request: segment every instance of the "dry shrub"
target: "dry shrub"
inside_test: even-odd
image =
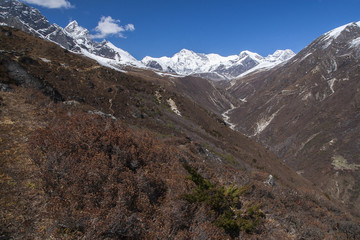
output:
[[[95,115],[78,115],[60,120],[46,128],[38,130],[31,140],[30,148],[32,160],[40,167],[44,190],[50,198],[49,208],[58,222],[57,228],[60,234],[72,237],[81,236],[109,238],[140,238],[145,236],[146,228],[146,222],[139,220],[149,218],[154,212],[155,206],[161,202],[167,190],[166,183],[155,173],[164,163],[176,160],[176,155],[171,148],[154,139],[153,135],[148,132],[140,132],[132,130],[118,122]]]

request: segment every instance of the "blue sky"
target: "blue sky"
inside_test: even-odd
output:
[[[360,0],[101,0],[22,0],[24,1],[38,3],[29,5],[38,8],[49,21],[64,27],[72,20],[77,20],[80,25],[90,30],[92,34],[99,37],[98,42],[104,37],[115,45],[127,51],[139,60],[148,55],[153,57],[170,56],[184,48],[203,53],[217,53],[224,56],[238,54],[243,50],[249,50],[266,56],[278,49],[292,49],[295,53],[299,51],[320,35],[332,29],[350,22],[360,21]],[[117,34],[107,35],[112,30],[105,27],[114,27]],[[103,24],[95,30],[101,20]]]

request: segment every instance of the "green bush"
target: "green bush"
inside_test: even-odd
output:
[[[240,187],[233,185],[227,187],[221,186],[219,187],[203,177],[193,168],[190,165],[184,164],[184,168],[190,173],[189,179],[195,183],[196,187],[192,191],[192,193],[183,195],[184,199],[191,203],[203,203],[211,208],[216,213],[217,217],[213,224],[225,230],[225,232],[232,236],[236,236],[239,235],[239,231],[243,231],[250,233],[255,231],[264,215],[260,210],[261,204],[256,204],[249,207],[245,211],[241,211],[242,205],[240,197],[246,193],[253,185],[247,185]]]

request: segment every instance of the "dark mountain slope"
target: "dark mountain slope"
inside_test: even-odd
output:
[[[346,203],[353,214],[359,214],[359,191],[358,187],[360,159],[360,123],[359,119],[360,105],[360,54],[358,42],[360,35],[359,23],[352,23],[336,29],[325,34],[314,41],[286,64],[272,71],[267,71],[253,73],[235,81],[233,86],[227,89],[235,96],[247,100],[240,107],[230,112],[232,122],[236,124],[239,130],[268,146],[282,159],[301,174],[322,188],[333,198],[337,198]]]

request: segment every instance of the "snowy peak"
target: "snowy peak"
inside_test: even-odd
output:
[[[64,29],[69,35],[76,39],[79,38],[90,38],[90,34],[88,30],[87,29],[80,26],[76,20],[70,22]]]
[[[322,48],[323,49],[327,49],[328,47],[334,43],[347,43],[349,48],[354,46],[351,42],[356,39],[360,37],[360,21],[358,22],[352,22],[336,28],[326,33],[321,36],[311,44],[309,46],[313,47],[317,47],[319,44]]]
[[[128,66],[143,68],[145,67],[142,63],[138,61],[127,52],[115,46],[109,42],[104,41],[100,43],[92,40],[89,32],[87,29],[80,26],[77,21],[72,21],[64,28],[61,27],[55,24],[51,25],[48,21],[37,9],[30,7],[23,3],[16,0],[0,0],[0,25],[6,25],[23,30],[24,31],[58,44],[64,48],[74,52],[83,54],[98,61],[101,64],[118,69]]]
[[[324,39],[322,40],[332,39],[336,39],[342,32],[346,30],[351,31],[353,27],[354,28],[360,28],[360,21],[358,22],[354,22],[341,26],[330,31],[324,34]]]
[[[256,53],[246,50],[241,52],[240,51],[239,58],[242,59],[248,57],[249,57],[254,60],[260,61],[263,60],[263,57],[260,55]]]
[[[79,25],[77,21],[75,20],[71,21],[65,28],[65,30],[70,31],[71,31],[79,27]]]
[[[289,59],[295,55],[291,50],[279,50],[265,58],[258,54],[247,50],[242,52],[238,55],[233,55],[225,57],[217,54],[210,54],[196,53],[190,50],[182,49],[181,51],[175,54],[171,58],[167,57],[154,58],[152,57],[145,57],[141,62],[148,67],[165,72],[174,72],[181,75],[191,75],[202,76],[214,80],[227,80],[235,78],[255,67],[264,63],[272,63],[267,65],[267,67],[274,66]]]
[[[276,62],[280,61],[281,62],[286,61],[295,56],[295,54],[292,50],[288,49],[284,50],[276,50],[272,55],[268,55],[265,59],[270,62]]]
[[[181,55],[185,56],[190,55],[196,55],[196,53],[190,50],[186,49],[182,49],[181,51],[180,49],[180,52],[174,55]]]

